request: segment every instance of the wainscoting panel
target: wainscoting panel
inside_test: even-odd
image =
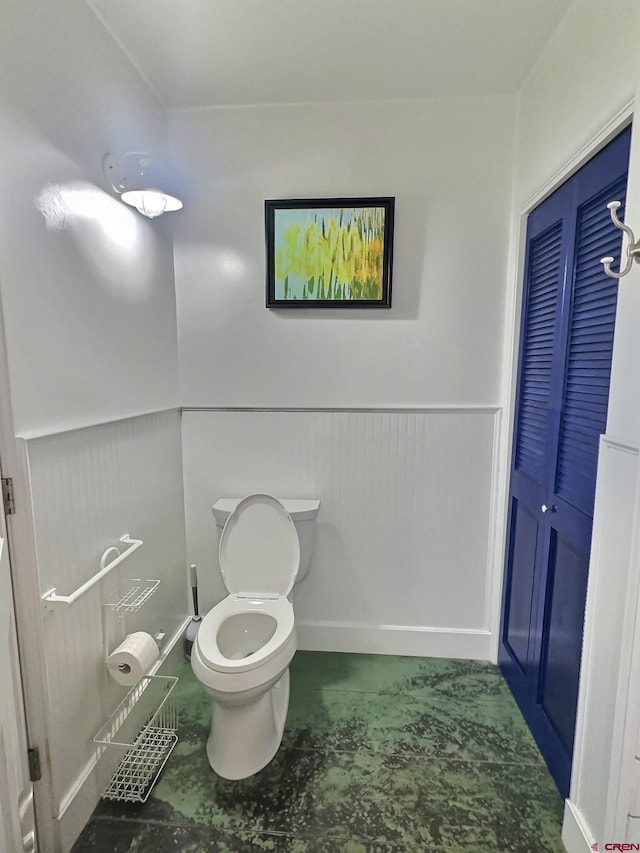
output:
[[[601,437],[586,611],[571,789],[564,820],[563,841],[569,853],[583,853],[596,843],[631,841],[626,836],[628,815],[632,810],[632,792],[637,785],[635,752],[640,724],[640,638],[638,632],[640,576],[638,572],[640,556],[637,532],[640,528],[640,447],[637,442],[621,441],[606,435]]]
[[[216,529],[210,507],[216,499],[263,491],[282,497],[305,497],[321,499],[315,552],[309,576],[294,592],[299,644],[302,648],[488,658],[490,651],[486,594],[495,568],[492,542],[494,470],[494,448],[498,419],[495,408],[380,411],[187,410],[183,412],[183,443],[188,561],[197,563],[203,608],[207,609],[227,594],[219,576]]]
[[[112,650],[126,634],[136,630],[163,631],[167,641],[183,621],[189,607],[186,591],[185,546],[179,411],[172,411],[21,441],[27,463],[41,594],[54,587],[59,594],[68,595],[98,571],[101,554],[127,533],[145,544],[112,573],[122,580],[128,577],[160,579],[156,593],[139,613],[122,619],[102,609],[101,600],[116,578],[99,583],[69,607],[61,606],[51,613],[43,610],[50,740],[49,745],[57,818],[66,825],[61,829],[62,847],[67,849],[98,800],[95,790],[82,790],[93,769],[94,747],[92,738],[127,691],[109,679],[104,666],[105,649]]]

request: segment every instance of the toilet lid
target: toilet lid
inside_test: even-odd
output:
[[[300,545],[295,525],[290,515],[276,498],[263,494],[255,494],[244,497],[229,516],[221,534],[219,548],[220,569],[226,587],[231,594],[277,595],[287,596],[292,588],[300,565]]]

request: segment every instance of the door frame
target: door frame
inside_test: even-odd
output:
[[[496,483],[496,504],[495,551],[499,565],[496,571],[492,594],[491,611],[494,620],[490,626],[492,661],[497,662],[501,628],[503,587],[506,568],[507,551],[506,547],[509,500],[509,487],[512,459],[519,358],[519,344],[525,268],[527,220],[530,213],[610,142],[631,124],[634,112],[634,103],[631,99],[596,134],[592,136],[530,197],[520,206],[514,198],[511,221],[507,277],[507,294],[505,304],[505,334],[503,350],[502,401],[503,418],[498,451],[500,477]],[[577,775],[574,771],[579,767],[578,736],[576,732],[576,748],[574,755],[570,790],[568,800],[572,798]],[[577,716],[578,722],[582,713],[579,693]]]
[[[12,576],[5,506],[0,506],[0,536],[1,572],[0,585],[3,598],[0,620],[2,624],[2,635],[0,639],[4,647],[0,652],[3,657],[3,675],[7,682],[5,695],[0,703],[4,705],[4,714],[0,724],[0,759],[3,765],[0,769],[0,850],[10,851],[36,850],[33,792],[28,756],[28,738],[26,726],[22,677],[18,654],[17,635]]]
[[[46,710],[47,684],[41,598],[37,566],[33,518],[26,458],[20,451],[20,440],[15,435],[12,407],[2,301],[0,297],[0,457],[3,477],[11,477],[13,482],[16,513],[6,516],[7,541],[11,571],[19,664],[22,681],[22,702],[28,747],[39,748],[41,779],[32,783],[37,849],[43,852],[60,850],[56,829],[49,744],[48,717]]]

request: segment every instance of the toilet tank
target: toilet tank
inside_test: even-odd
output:
[[[315,522],[320,505],[320,500],[314,499],[289,499],[277,498],[291,516],[295,525],[300,543],[300,566],[295,583],[297,584],[304,580],[308,573],[315,540]],[[213,504],[212,511],[219,529],[219,535],[229,516],[242,498],[220,498]]]

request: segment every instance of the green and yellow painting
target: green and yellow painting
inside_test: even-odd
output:
[[[382,300],[385,275],[385,207],[362,207],[280,208],[275,211],[274,226],[274,295],[276,301],[284,300],[309,301],[327,300],[351,302],[359,300]]]

